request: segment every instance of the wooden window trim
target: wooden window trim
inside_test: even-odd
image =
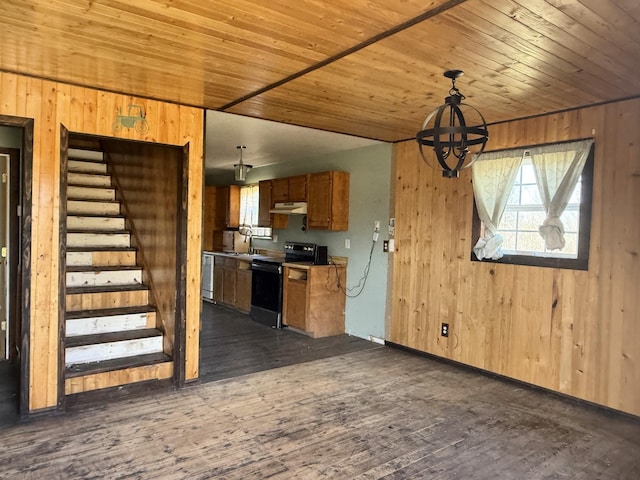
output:
[[[595,142],[591,147],[582,174],[582,188],[581,193],[578,247],[578,254],[576,259],[506,254],[500,259],[496,260],[487,259],[479,260],[472,249],[470,256],[471,261],[542,267],[579,270],[588,271],[589,260],[593,190],[594,156]],[[481,224],[474,197],[473,202],[472,237],[472,245],[476,244],[481,235]]]

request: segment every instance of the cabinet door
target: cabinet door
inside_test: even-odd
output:
[[[275,204],[277,202],[289,202],[289,185],[288,178],[282,178],[278,179],[272,179],[272,204]]]
[[[216,193],[215,200],[216,204],[215,211],[215,230],[223,230],[226,228],[228,207],[229,191],[229,187],[216,187]]]
[[[328,229],[330,225],[331,209],[331,177],[330,172],[317,173],[310,174],[308,182],[308,199],[307,224],[308,228]]]
[[[289,190],[288,201],[293,202],[303,202],[307,201],[307,175],[300,175],[288,178],[289,186]]]
[[[331,171],[331,212],[329,229],[333,231],[347,231],[349,227],[349,202],[350,176],[349,172],[335,171]]]
[[[236,185],[232,185],[228,187],[229,189],[229,193],[227,215],[227,221],[226,226],[229,228],[238,228],[240,225],[240,187]]]
[[[268,213],[272,206],[271,194],[272,184],[271,180],[259,181],[259,203],[258,226],[263,227],[271,227],[272,221],[272,214]]]
[[[251,294],[252,274],[251,270],[237,269],[236,286],[236,307],[241,311],[247,313],[250,311],[251,305]]]
[[[220,304],[224,303],[224,269],[216,264],[214,268],[214,301]]]
[[[300,329],[301,330],[306,330],[306,318],[307,314],[306,310],[307,296],[307,284],[306,280],[302,280],[286,279],[286,295],[285,314],[283,320],[288,326]]]
[[[235,306],[236,302],[236,269],[234,268],[224,267],[223,272],[224,277],[223,280],[224,284],[223,289],[223,304],[231,306]]]

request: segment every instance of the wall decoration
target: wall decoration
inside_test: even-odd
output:
[[[146,134],[149,130],[149,126],[146,118],[146,113],[140,105],[128,104],[126,116],[122,114],[122,107],[118,107],[118,112],[115,120],[113,124],[113,131],[118,132],[123,128],[134,128],[136,132],[142,135]]]

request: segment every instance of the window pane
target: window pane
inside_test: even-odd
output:
[[[544,242],[542,238],[538,232],[518,232],[517,237],[517,247],[519,251],[534,252],[544,252]]]
[[[522,196],[521,205],[538,205],[542,204],[537,185],[528,185],[522,187]]]
[[[511,191],[507,204],[510,205],[519,205],[520,203],[520,187],[516,185]]]
[[[577,234],[565,234],[565,246],[560,252],[564,254],[570,255],[575,258],[577,255],[577,240],[578,242]]]
[[[516,232],[500,232],[500,233],[503,237],[503,242],[502,246],[503,250],[513,252],[515,253],[516,249]]]
[[[581,181],[579,181],[576,186],[570,198],[568,203],[571,204],[580,204],[581,198],[581,194],[582,186]]]
[[[517,213],[519,217],[518,224],[518,230],[522,230],[538,232],[538,227],[542,225],[546,216],[543,211],[521,211]]]
[[[517,226],[516,220],[517,220],[517,211],[505,211],[498,230],[516,230]]]
[[[579,211],[571,211],[565,210],[561,216],[561,220],[564,226],[565,232],[577,232],[579,224]]]
[[[532,163],[523,163],[521,168],[522,174],[522,184],[536,184],[536,180],[535,173]]]

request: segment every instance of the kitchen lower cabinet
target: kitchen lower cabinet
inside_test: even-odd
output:
[[[344,266],[325,265],[327,266],[314,265],[310,266],[284,263],[283,323],[289,327],[315,338],[337,335],[345,332],[345,294],[338,285],[346,286],[346,270]]]
[[[224,303],[223,301],[224,279],[224,258],[216,255],[214,257],[214,302],[220,304]]]
[[[244,262],[240,262],[239,266],[236,272],[236,300],[235,305],[238,310],[244,313],[249,313],[251,306],[252,271],[248,268],[246,268],[241,264]]]
[[[244,313],[249,313],[251,304],[251,262],[248,260],[242,260],[230,255],[216,254],[214,260],[214,299],[216,303],[239,310]]]

